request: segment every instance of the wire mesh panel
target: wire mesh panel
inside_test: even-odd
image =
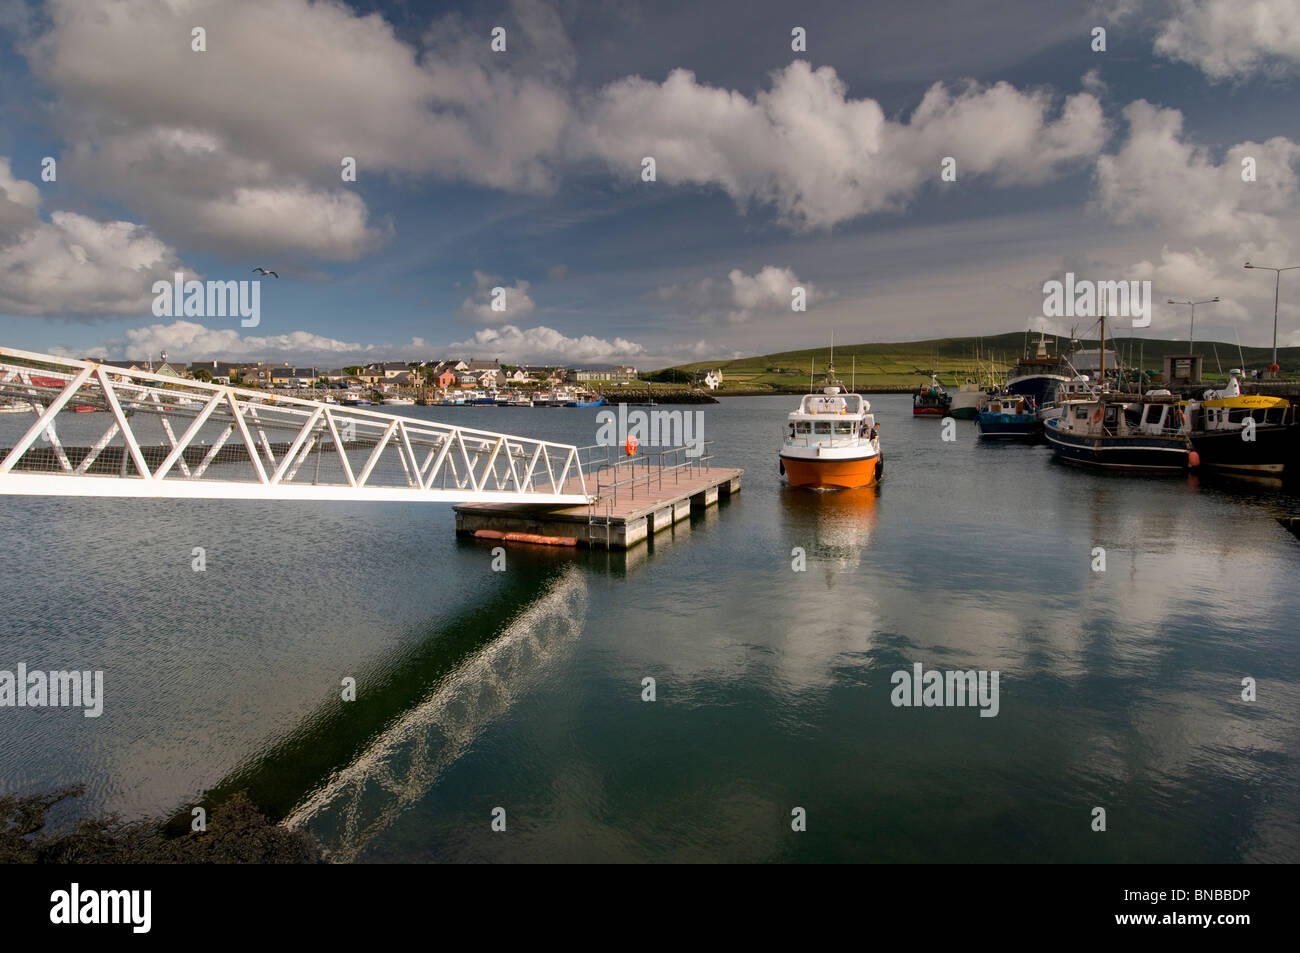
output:
[[[585,503],[590,499],[576,447],[323,403],[23,351],[0,349],[0,493],[105,496],[176,496],[224,498],[420,500]]]

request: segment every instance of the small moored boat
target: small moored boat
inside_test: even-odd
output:
[[[998,394],[990,397],[977,416],[977,424],[981,438],[1021,439],[1026,440],[1036,438],[1041,431],[1041,424],[1035,411],[1032,398],[1015,394]]]
[[[932,373],[929,385],[923,385],[913,394],[913,416],[947,416],[952,402],[951,397],[942,386],[936,377]]]

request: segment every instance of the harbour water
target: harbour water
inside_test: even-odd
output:
[[[981,443],[969,421],[945,444],[938,419],[913,419],[907,395],[873,397],[886,468],[880,489],[819,493],[782,487],[775,460],[791,398],[730,398],[703,411],[717,464],[745,468],[744,492],[627,554],[514,546],[497,573],[490,544],[455,538],[451,506],[0,498],[0,598],[5,608],[0,667],[104,670],[104,714],[95,720],[65,709],[0,709],[0,790],[28,792],[85,782],[74,811],[169,816],[243,788],[270,814],[312,831],[339,861],[1300,861],[1300,588],[1300,544],[1274,517],[1300,513],[1300,499],[1277,487],[1189,477],[1142,478],[1085,472],[1054,463],[1047,447]],[[927,669],[998,671],[1000,695],[996,718],[969,707],[895,707],[890,677],[919,663]],[[395,412],[582,444],[593,442],[595,409],[405,408]],[[357,700],[341,701],[341,679],[356,678]],[[806,811],[806,831],[791,830],[793,809]],[[193,571],[193,547],[204,547],[206,570]],[[1256,680],[1256,700],[1242,700],[1244,678]],[[1093,830],[1096,807],[1105,808],[1106,831]],[[507,830],[492,830],[498,806]]]

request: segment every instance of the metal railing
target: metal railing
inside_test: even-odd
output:
[[[677,485],[683,474],[705,472],[711,470],[712,448],[714,441],[706,440],[701,443],[698,455],[691,455],[692,447],[649,448],[632,455],[626,455],[622,448],[599,445],[593,445],[579,448],[580,459],[585,453],[584,466],[586,472],[595,477],[595,496],[611,505],[617,505],[620,492],[635,500],[638,487],[643,487],[646,494],[654,490],[662,491],[667,480]]]
[[[5,447],[0,447],[0,494],[78,496],[256,499],[530,502],[566,504],[590,502],[588,484],[576,446],[442,424],[424,419],[318,402],[0,347],[0,404],[7,412],[0,421],[15,421]]]

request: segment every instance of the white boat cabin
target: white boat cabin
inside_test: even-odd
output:
[[[837,387],[828,387],[820,394],[810,394],[803,397],[798,409],[788,415],[786,442],[787,446],[849,446],[871,438],[876,426],[874,416],[870,411],[870,404],[861,395],[840,393]]]

